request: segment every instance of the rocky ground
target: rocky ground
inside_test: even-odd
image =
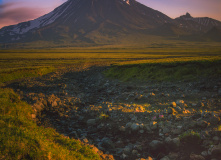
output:
[[[79,139],[86,143],[93,144],[105,153],[113,155],[114,159],[121,160],[121,159],[132,160],[138,159],[142,160],[146,159],[173,160],[221,160],[221,128],[217,128],[221,125],[220,119],[221,115],[221,79],[202,79],[196,82],[165,82],[161,83],[149,82],[131,82],[125,83],[105,78],[102,72],[109,68],[104,66],[88,66],[78,66],[41,77],[28,79],[11,83],[7,87],[13,88],[20,94],[22,98],[33,106],[35,112],[32,116],[39,124],[56,128],[57,131],[67,136]],[[112,159],[111,156],[105,159]]]

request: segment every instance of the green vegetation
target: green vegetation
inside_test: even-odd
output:
[[[5,82],[14,80],[28,77],[36,77],[44,75],[51,72],[55,70],[55,68],[53,67],[37,67],[35,68],[29,68],[11,69],[7,69],[3,70],[3,68],[0,72],[1,77],[0,78],[0,82]]]
[[[181,135],[180,135],[179,139],[180,137],[181,142],[188,144],[193,144],[194,145],[199,144],[201,140],[200,137],[199,133],[198,133],[194,131],[190,131],[186,132]]]
[[[119,79],[123,81],[135,80],[144,81],[152,80],[153,81],[174,81],[180,80],[178,81],[189,80],[194,80],[198,78],[208,77],[213,77],[213,78],[221,75],[221,61],[220,59],[218,60],[210,60],[198,61],[178,62],[174,62],[176,61],[157,63],[159,62],[153,63],[141,64],[129,65],[125,65],[121,66],[117,65],[112,67],[112,68],[105,72],[106,76]]]
[[[109,116],[107,114],[103,113],[101,113],[99,117],[100,120],[105,120],[109,118]]]
[[[1,89],[0,92],[0,133],[0,159],[40,159],[38,160],[47,159],[94,159],[100,159],[98,154],[93,150],[91,146],[86,145],[82,144],[79,140],[70,139],[67,137],[58,134],[54,129],[41,127],[37,126],[35,122],[32,119],[32,108],[27,104],[21,101],[18,95],[14,93],[11,89]]]
[[[3,86],[13,80],[18,80],[29,77],[38,77],[57,70],[75,67],[80,64],[87,66],[93,65],[100,66],[113,66],[104,73],[109,77],[116,78],[125,81],[132,80],[132,79],[144,81],[149,80],[159,81],[168,80],[179,80],[192,79],[203,76],[211,76],[213,77],[221,75],[221,47],[207,45],[200,47],[192,47],[195,45],[185,48],[177,46],[170,48],[159,47],[156,43],[153,48],[133,49],[128,48],[126,49],[92,48],[84,49],[66,49],[36,50],[0,50],[0,86]],[[70,139],[57,133],[54,129],[36,125],[32,118],[32,110],[31,106],[20,100],[19,96],[10,89],[4,89],[1,87],[0,90],[0,159],[100,159],[100,156],[90,146],[83,144],[78,140]],[[143,108],[137,105],[133,109],[128,104],[122,112],[142,112],[148,109],[149,106]],[[103,120],[107,119],[108,115],[101,113],[99,118]],[[185,142],[187,137],[193,136],[189,133],[181,137]],[[195,138],[199,136],[193,134]]]

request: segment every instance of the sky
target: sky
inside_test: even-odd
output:
[[[60,5],[67,0],[0,0],[0,27],[11,25],[30,20],[37,18],[51,11],[56,7]],[[221,21],[221,0],[136,0],[142,3],[169,16],[169,17],[174,18],[178,17],[188,12],[194,17],[210,17]]]

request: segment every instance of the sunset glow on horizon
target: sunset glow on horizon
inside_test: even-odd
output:
[[[39,17],[43,15],[48,13],[66,1],[67,0],[37,0],[39,1],[33,0],[18,0],[4,0],[0,0],[0,28],[10,25],[16,24],[22,22],[31,20]],[[149,7],[159,11],[163,13],[172,18],[178,17],[188,12],[194,17],[208,17],[216,19],[221,21],[221,0],[165,0],[136,0],[139,2]]]

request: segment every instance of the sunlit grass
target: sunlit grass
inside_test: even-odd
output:
[[[64,159],[62,160],[71,159],[83,159],[81,160],[90,159],[100,159],[98,154],[89,146],[84,144],[78,140],[70,139],[67,137],[58,134],[54,129],[50,128],[46,128],[37,126],[35,122],[32,120],[32,116],[33,112],[31,106],[21,101],[18,95],[14,93],[11,89],[0,89],[0,152],[0,159],[34,159],[38,160],[49,159]]]
[[[112,65],[111,69],[104,73],[109,77],[116,78],[125,81],[131,80],[131,79],[144,81],[149,80],[159,81],[170,80],[180,80],[193,79],[199,76],[217,76],[221,75],[220,67],[221,57],[221,51],[220,47],[206,47],[180,48],[157,48],[135,49],[99,49],[95,48],[89,49],[64,49],[42,50],[6,50],[0,51],[0,86],[7,82],[24,78],[41,76],[60,69],[74,68],[76,64],[83,65],[86,67],[90,64],[97,66],[101,65],[108,66]],[[41,127],[37,126],[35,122],[31,119],[33,112],[31,106],[21,101],[18,95],[11,90],[0,88],[0,159],[99,159],[98,155],[90,146],[82,144],[81,142],[58,134],[54,129]],[[129,104],[125,102],[111,103],[106,102],[107,107],[110,111],[119,111],[123,113],[150,113],[160,108],[147,104]],[[102,119],[108,119],[108,115],[102,112],[102,106],[89,106],[91,111],[102,113],[98,116]]]
[[[159,61],[151,63],[142,64],[122,65],[116,65],[112,67],[108,70],[104,72],[107,77],[109,77],[119,79],[123,81],[131,81],[129,80],[136,81],[136,80],[143,81],[176,81],[195,80],[199,78],[208,77],[217,77],[221,75],[221,60],[217,58],[216,61],[214,58],[213,60],[209,59],[190,61],[171,61],[167,60],[160,62]]]

